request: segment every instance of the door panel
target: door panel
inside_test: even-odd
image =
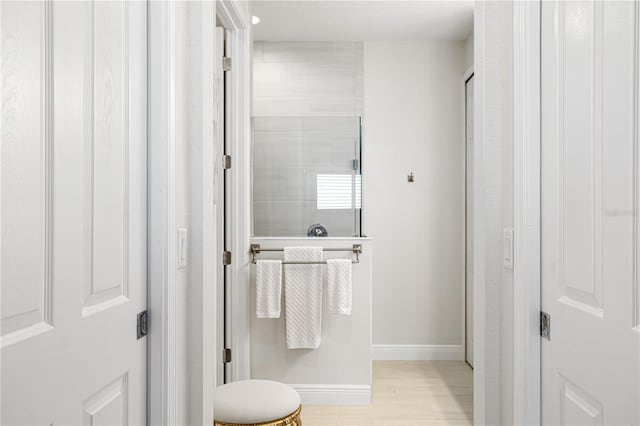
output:
[[[120,377],[97,392],[84,402],[83,407],[83,426],[92,426],[101,425],[105,426],[118,425],[124,425],[128,424],[126,405],[128,398],[127,375]]]
[[[96,3],[85,8],[85,36],[90,42],[85,45],[85,116],[84,139],[85,143],[84,162],[84,234],[86,274],[84,278],[85,296],[83,313],[87,315],[98,312],[103,308],[127,300],[127,284],[126,262],[128,247],[128,228],[126,224],[128,206],[126,177],[128,170],[128,123],[126,99],[128,95],[128,65],[126,32],[128,17],[126,5],[115,6],[108,3]]]
[[[1,262],[2,308],[2,424],[91,424],[118,425],[146,423],[146,339],[136,340],[136,314],[146,308],[146,4],[139,2],[0,2],[2,69],[2,119],[0,219],[2,230]]]
[[[42,3],[3,3],[1,7],[2,53],[2,142],[0,146],[2,197],[2,249],[2,345],[22,340],[52,329],[51,295],[52,213],[51,193],[52,157],[52,138],[51,117],[48,113],[51,107],[53,86],[51,65],[49,61],[51,33],[51,11],[49,5]]]
[[[544,424],[580,425],[585,424],[640,424],[640,334],[634,322],[636,305],[632,296],[637,293],[638,247],[637,206],[638,198],[638,147],[636,131],[638,112],[635,102],[638,72],[635,60],[637,49],[637,5],[633,2],[576,1],[572,2],[542,2],[542,309],[551,315],[551,340],[542,340],[542,416]]]

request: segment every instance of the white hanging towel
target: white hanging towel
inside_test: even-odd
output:
[[[327,262],[328,286],[327,303],[328,301],[328,311],[330,314],[351,315],[352,307],[352,261],[349,259],[329,259]]]
[[[281,299],[282,277],[282,261],[278,260],[258,260],[256,267],[256,314],[257,318],[279,318],[281,313]]]
[[[322,286],[322,265],[307,264],[303,265],[287,265],[284,272],[285,288],[285,316],[287,349],[315,349],[319,347],[321,340]],[[321,247],[284,247],[284,261],[322,261],[323,252]]]

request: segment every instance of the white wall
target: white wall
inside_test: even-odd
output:
[[[501,41],[498,52],[502,60],[500,64],[500,72],[495,74],[492,81],[496,85],[500,85],[501,89],[495,91],[501,95],[501,105],[500,112],[503,125],[500,141],[501,145],[501,168],[502,172],[501,181],[501,229],[514,227],[514,216],[513,212],[514,200],[513,137],[513,2],[503,1],[500,7],[499,16],[502,22],[501,28]],[[501,267],[501,333],[501,355],[500,360],[501,382],[501,424],[512,424],[513,420],[513,323],[514,314],[513,271]],[[498,238],[503,234],[499,233]]]
[[[360,263],[353,265],[353,308],[351,316],[329,315],[326,311],[326,291],[322,319],[322,341],[320,347],[314,350],[290,350],[286,348],[284,315],[278,319],[257,319],[255,315],[255,266],[251,269],[251,370],[252,378],[276,380],[293,385],[300,392],[304,404],[366,404],[370,403],[371,369],[371,294],[373,257],[372,241],[366,239],[334,238],[311,239],[307,238],[254,238],[251,242],[261,244],[262,248],[313,245],[336,248],[349,247],[356,243],[363,245],[363,252],[360,256]],[[282,259],[282,252],[265,252],[258,255],[260,259]],[[348,258],[350,253],[326,252],[324,258]],[[326,268],[323,276],[326,283]]]
[[[182,125],[177,151],[176,182],[180,191],[177,219],[178,226],[187,227],[187,269],[178,273],[184,276],[180,281],[181,289],[177,292],[180,311],[181,339],[187,351],[182,352],[178,370],[181,375],[179,381],[182,392],[178,392],[179,405],[177,410],[178,418],[185,424],[210,424],[213,420],[213,393],[216,357],[213,331],[215,314],[208,307],[215,290],[214,278],[216,265],[211,259],[215,252],[215,232],[209,222],[213,216],[213,183],[210,178],[214,166],[207,160],[214,157],[213,130],[214,123],[212,98],[214,83],[211,77],[213,70],[213,50],[208,50],[214,41],[215,2],[189,2],[179,6],[185,9],[180,23],[177,27],[182,35],[178,70],[180,78],[175,87],[180,95],[181,109],[177,114]]]
[[[176,139],[176,227],[190,229],[190,181],[189,170],[190,166],[189,155],[191,142],[188,137],[188,118],[187,114],[188,94],[187,90],[190,70],[188,60],[186,44],[188,40],[187,19],[187,3],[176,4],[176,34],[183,35],[176,41],[180,47],[176,49],[176,68],[175,103],[176,119],[175,123]],[[187,288],[189,281],[189,268],[177,269],[175,301],[176,327],[176,418],[178,425],[188,423],[188,367],[187,362],[188,348],[187,344],[188,328],[188,297]]]
[[[462,358],[464,259],[464,149],[462,79],[465,67],[463,42],[366,42],[364,50],[364,71],[365,103],[363,162],[363,209],[364,233],[376,241],[377,262],[374,267],[374,354],[392,351],[389,345],[408,345],[425,351],[428,357],[432,346],[457,345],[457,357]],[[415,176],[415,183],[407,183],[407,176],[412,171]]]
[[[472,31],[468,36],[464,42],[465,60],[465,69],[468,69],[474,65],[474,32]]]
[[[474,263],[475,273],[476,299],[475,326],[474,415],[477,424],[513,424],[513,273],[503,268],[502,230],[513,227],[513,3],[509,1],[478,2],[475,14],[475,30],[474,51],[476,75],[475,86],[475,142],[478,149],[474,158],[475,173],[474,182],[475,211],[479,214],[474,229],[475,253],[482,253]]]
[[[213,78],[209,78],[213,63],[213,51],[208,48],[214,44],[215,14],[216,3],[198,1],[175,3],[175,132],[176,136],[175,167],[175,212],[176,228],[187,228],[187,267],[177,269],[175,298],[176,328],[175,374],[176,394],[175,416],[177,425],[210,424],[213,420],[213,387],[215,382],[205,376],[216,375],[212,368],[217,359],[211,344],[216,338],[203,323],[215,316],[215,312],[204,312],[204,306],[211,306],[211,289],[215,284],[211,254],[215,247],[207,246],[214,238],[214,231],[206,226],[207,220],[202,217],[213,209],[209,206],[214,195],[203,190],[203,181],[209,180],[205,151],[211,153],[211,143],[213,136]],[[239,2],[241,12],[247,10],[246,2]]]

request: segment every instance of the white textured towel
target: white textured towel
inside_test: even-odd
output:
[[[352,261],[349,259],[331,259],[327,261],[328,286],[327,293],[328,312],[332,314],[347,315],[351,315],[352,307]]]
[[[285,272],[285,314],[287,349],[300,349],[305,348],[314,349],[319,347],[321,339],[322,287],[322,265],[308,264],[304,265],[286,265]],[[284,247],[284,261],[322,261],[322,247]]]
[[[256,268],[256,316],[259,318],[279,318],[281,311],[282,266],[281,260],[258,260]]]

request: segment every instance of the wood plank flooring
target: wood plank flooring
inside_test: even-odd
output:
[[[473,377],[472,370],[465,362],[455,361],[378,361],[373,363],[373,387],[372,394],[373,404],[369,406],[348,407],[328,406],[302,406],[302,420],[304,426],[404,426],[443,425],[473,425]]]

